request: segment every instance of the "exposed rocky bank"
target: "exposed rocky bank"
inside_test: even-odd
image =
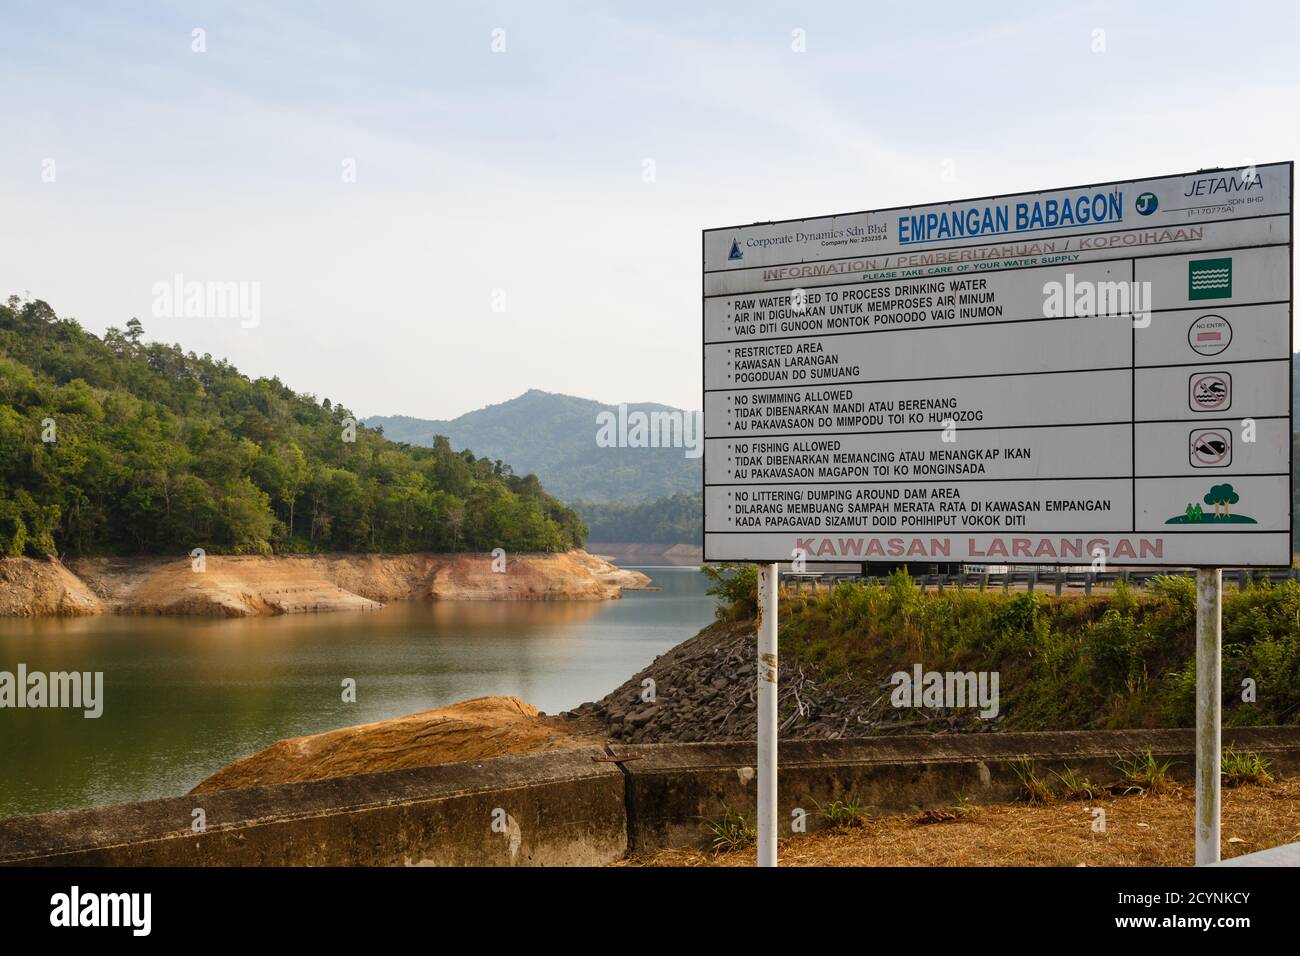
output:
[[[504,570],[496,570],[491,554],[447,554],[280,556],[207,556],[197,571],[189,558],[80,558],[66,563],[26,558],[0,558],[0,616],[40,616],[101,614],[188,615],[237,617],[321,611],[378,610],[393,600],[608,600],[620,598],[622,590],[649,587],[650,579],[642,573],[620,568],[580,550],[563,553],[506,555]]]
[[[98,614],[104,611],[102,602],[86,583],[57,561],[41,561],[25,558],[0,558],[0,617],[77,616]]]
[[[754,622],[735,624],[718,622],[657,658],[653,663],[599,701],[586,703],[563,715],[589,726],[594,720],[602,737],[626,743],[692,742],[757,739],[755,639]],[[969,712],[914,709],[901,710],[891,706],[889,673],[874,679],[843,679],[825,682],[815,666],[780,659],[778,669],[778,723],[780,739],[832,739],[905,733],[995,731],[997,720],[976,720]],[[646,700],[645,679],[654,680],[654,699]]]

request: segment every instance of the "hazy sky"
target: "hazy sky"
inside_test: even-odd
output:
[[[534,387],[600,399],[700,407],[700,230],[707,227],[1296,158],[1300,109],[1299,5],[1290,3],[739,3],[114,3],[5,0],[0,29],[0,294],[30,293],[96,332],[139,315],[149,337],[229,359],[245,371],[343,402],[358,413],[450,417]],[[232,319],[153,317],[154,285],[180,274],[187,280],[259,282],[262,314],[255,329]],[[205,31],[206,52],[193,52],[195,28]]]

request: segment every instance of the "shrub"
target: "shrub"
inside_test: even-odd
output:
[[[923,592],[903,570],[881,583],[845,583],[783,600],[779,641],[784,665],[814,668],[808,677],[843,694],[860,695],[870,687],[865,705],[871,707],[893,672],[921,663],[926,670],[997,671],[1000,675],[1000,728],[1031,730],[1119,727],[1192,726],[1195,714],[1195,584],[1190,578],[1168,575],[1154,579],[1144,594],[1128,587],[1087,600],[1039,593],[1006,594],[953,589]],[[1300,723],[1300,581],[1225,594],[1223,610],[1224,722],[1227,726]],[[757,602],[754,566],[709,567],[710,592],[722,599],[718,618],[742,625],[755,619]],[[1242,701],[1243,682],[1250,679],[1257,691],[1254,701]],[[953,715],[983,729],[969,714]]]
[[[701,569],[711,583],[705,593],[720,598],[720,603],[716,613],[721,620],[743,620],[755,618],[758,610],[757,587],[757,566],[752,564],[725,564],[720,566],[703,565]]]

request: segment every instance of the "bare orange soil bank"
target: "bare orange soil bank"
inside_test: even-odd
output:
[[[194,788],[194,793],[246,788],[402,769],[516,754],[586,746],[600,739],[584,734],[584,727],[575,721],[546,717],[528,703],[510,695],[478,698],[420,713],[282,741],[222,768]]]
[[[0,616],[40,616],[108,613],[169,615],[254,616],[314,611],[377,610],[389,601],[413,599],[462,600],[616,600],[624,589],[645,588],[650,580],[642,573],[618,568],[579,549],[565,553],[507,555],[504,572],[495,571],[491,554],[332,555],[303,557],[207,556],[202,571],[196,571],[189,558],[93,558],[73,560],[66,566],[54,560],[0,558]]]
[[[82,581],[57,561],[40,561],[23,558],[0,558],[0,616],[21,617],[64,615],[69,616],[90,615],[104,612],[103,605],[95,593]]]

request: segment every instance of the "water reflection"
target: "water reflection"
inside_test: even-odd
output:
[[[0,817],[179,794],[224,764],[283,738],[406,714],[485,694],[514,694],[552,713],[604,695],[656,657],[713,619],[713,601],[704,594],[705,580],[694,568],[646,569],[662,592],[631,592],[616,602],[402,602],[379,612],[232,620],[115,617],[0,621],[0,670],[14,671],[21,660],[32,670],[104,671],[105,713],[98,720],[85,720],[78,711],[0,709]],[[341,682],[347,677],[357,681],[357,703],[343,704]]]

